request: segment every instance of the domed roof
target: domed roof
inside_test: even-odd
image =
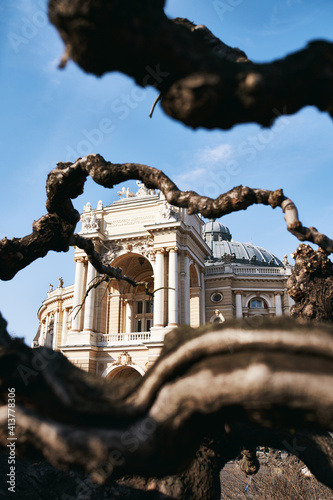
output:
[[[273,254],[267,250],[261,247],[253,245],[252,243],[244,243],[233,241],[230,231],[226,226],[214,220],[211,220],[205,224],[203,237],[212,250],[212,255],[214,259],[223,261],[236,262],[240,264],[267,265],[278,266],[282,266],[282,262]]]
[[[232,237],[232,236],[228,227],[219,222],[218,221],[217,223],[215,219],[211,219],[206,223],[204,227],[204,238],[206,241],[210,241],[214,238],[208,237],[210,236],[214,234],[214,235],[219,236],[218,240],[222,240],[231,241]]]

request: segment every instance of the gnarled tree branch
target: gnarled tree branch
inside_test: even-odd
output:
[[[254,64],[248,61],[246,55],[238,49],[229,48],[202,25],[195,26],[186,19],[169,20],[163,11],[164,1],[138,0],[119,1],[88,0],[83,4],[78,0],[69,3],[65,0],[49,0],[49,18],[58,30],[72,59],[85,71],[98,75],[111,71],[120,71],[132,77],[142,86],[152,85],[162,93],[161,105],[168,115],[193,128],[199,127],[228,129],[239,123],[255,122],[264,126],[270,126],[279,115],[295,113],[306,105],[312,105],[333,115],[333,43],[322,41],[311,42],[307,48],[269,64]]]
[[[9,280],[20,270],[36,259],[46,254],[48,250],[67,251],[70,245],[76,245],[86,250],[90,260],[98,272],[120,279],[131,280],[121,276],[120,270],[103,264],[92,243],[77,235],[73,234],[80,215],[74,208],[71,200],[82,193],[86,179],[90,175],[95,182],[108,188],[127,180],[136,179],[143,181],[148,188],[156,188],[161,190],[170,204],[180,207],[188,208],[190,214],[199,213],[206,217],[220,217],[236,211],[243,210],[254,204],[270,205],[272,208],[281,207],[287,224],[287,229],[301,241],[309,241],[315,243],[327,254],[333,252],[333,240],[322,234],[312,227],[308,228],[303,226],[299,219],[297,210],[293,202],[285,197],[281,189],[274,191],[238,186],[214,199],[199,195],[193,191],[182,191],[161,171],[148,166],[134,163],[115,164],[105,161],[103,157],[97,154],[79,158],[76,162],[58,163],[56,168],[49,173],[47,180],[47,198],[46,207],[49,213],[34,223],[32,234],[22,238],[6,239],[0,240],[0,279]]]
[[[292,274],[289,278],[287,284],[289,296],[296,302],[291,309],[291,315],[295,317],[301,317],[307,320],[326,321],[333,321],[333,265],[324,252],[315,251],[308,245],[301,244],[296,251],[292,255],[295,260],[295,266]]]
[[[220,465],[237,455],[242,448],[271,443],[286,436],[291,427],[310,431],[306,449],[297,440],[294,454],[300,454],[311,470],[316,469],[310,453],[311,446],[315,446],[325,467],[319,479],[332,488],[333,467],[332,454],[327,444],[330,439],[322,432],[333,429],[333,335],[330,327],[299,324],[285,320],[281,322],[265,322],[260,328],[252,329],[245,323],[196,330],[186,327],[174,331],[166,336],[165,346],[159,359],[141,380],[130,385],[122,385],[113,380],[104,380],[75,368],[61,353],[44,348],[30,349],[17,340],[11,341],[4,332],[1,341],[0,394],[2,405],[6,404],[8,387],[16,387],[16,425],[17,449],[23,452],[31,446],[38,450],[55,466],[77,466],[88,472],[95,480],[104,481],[109,477],[117,478],[125,474],[137,474],[145,476],[174,474],[187,467],[204,438],[219,437],[223,445],[219,460]],[[7,427],[7,406],[0,409],[0,427],[4,432]],[[253,428],[253,432],[232,431],[236,421],[240,427]],[[316,434],[322,438],[311,438]]]

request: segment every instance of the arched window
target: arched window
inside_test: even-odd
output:
[[[267,304],[265,300],[260,298],[255,298],[250,300],[248,307],[252,309],[263,309],[263,308],[267,309]]]
[[[225,321],[225,319],[223,315],[219,310],[215,310],[215,311],[214,315],[210,318],[209,322],[215,324],[224,323]]]

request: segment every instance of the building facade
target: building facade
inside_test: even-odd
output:
[[[187,210],[170,206],[162,194],[148,189],[138,181],[136,194],[125,188],[118,192],[121,199],[105,207],[100,201],[95,209],[86,203],[81,217],[82,227],[80,234],[93,240],[96,248],[103,257],[103,262],[122,269],[122,273],[139,283],[135,288],[125,281],[104,282],[86,294],[87,289],[99,278],[82,250],[76,248],[74,259],[76,268],[74,285],[64,287],[61,277],[57,289],[51,287],[38,312],[40,325],[33,346],[44,345],[60,350],[75,364],[85,370],[107,377],[125,378],[143,375],[159,356],[165,334],[178,325],[198,326],[207,323],[218,323],[233,318],[289,315],[290,303],[285,283],[292,270],[285,256],[283,262],[266,250],[248,243],[234,241],[227,226],[213,220],[205,223],[199,215],[189,215]],[[154,296],[146,293],[147,288]]]

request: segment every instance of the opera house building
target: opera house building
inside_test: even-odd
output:
[[[260,321],[263,316],[280,316],[289,314],[291,304],[287,293],[286,282],[292,270],[285,255],[282,262],[272,253],[251,243],[243,243],[234,240],[228,228],[214,219],[205,223],[199,215],[189,215],[187,210],[169,205],[162,194],[148,189],[137,181],[138,190],[134,194],[128,187],[119,192],[120,200],[104,207],[100,201],[95,209],[87,202],[81,216],[82,229],[79,234],[93,240],[96,248],[103,257],[103,262],[122,269],[123,274],[140,283],[136,288],[125,281],[110,280],[91,290],[84,300],[87,289],[97,278],[95,271],[82,250],[76,248],[73,269],[74,284],[66,287],[60,277],[58,288],[51,287],[38,312],[40,327],[33,342],[33,346],[45,345],[61,351],[78,367],[105,377],[141,377],[154,362],[162,349],[165,334],[179,325],[197,326],[207,323],[220,323],[233,318],[246,318],[250,321]],[[146,289],[154,293],[147,296]]]

